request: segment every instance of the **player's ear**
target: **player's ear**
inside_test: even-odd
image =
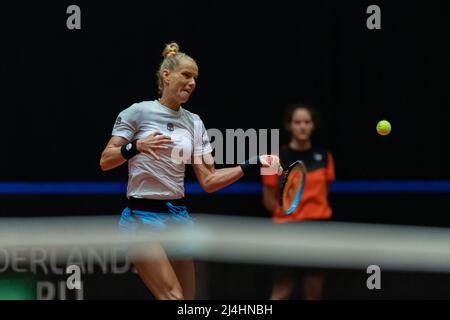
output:
[[[161,72],[162,77],[164,84],[168,84],[170,72],[171,71],[167,69],[163,69]]]

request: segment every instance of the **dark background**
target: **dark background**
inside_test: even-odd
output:
[[[198,61],[200,73],[198,88],[185,108],[200,115],[208,128],[281,128],[281,111],[287,103],[301,99],[311,101],[321,110],[325,124],[320,133],[321,143],[334,151],[339,179],[450,179],[448,156],[443,153],[447,135],[445,106],[449,103],[449,26],[443,2],[291,1],[263,4],[259,2],[199,1],[155,1],[118,3],[102,2],[78,2],[82,15],[82,30],[66,29],[66,7],[73,2],[34,2],[2,5],[2,56],[1,63],[3,119],[2,129],[10,156],[1,158],[3,180],[94,180],[123,179],[123,172],[101,173],[98,166],[98,158],[108,139],[117,114],[135,102],[155,99],[157,95],[155,76],[164,44],[173,40],[178,42],[183,50]],[[367,5],[379,4],[382,12],[382,30],[366,29]],[[380,119],[388,119],[393,125],[392,135],[382,138],[376,134],[375,127]]]
[[[165,43],[176,40],[184,51],[197,60],[200,73],[197,89],[185,107],[201,116],[207,128],[236,129],[282,128],[282,112],[286,104],[301,100],[311,102],[319,109],[322,120],[313,142],[326,147],[335,155],[337,180],[450,180],[448,151],[449,59],[449,22],[446,1],[282,1],[263,3],[256,1],[150,1],[113,3],[104,1],[50,2],[3,3],[0,18],[1,42],[0,65],[3,147],[0,159],[1,181],[126,181],[126,166],[104,173],[99,168],[99,157],[109,138],[117,114],[135,102],[155,99],[158,95],[155,74],[161,60],[160,55]],[[335,220],[381,223],[450,226],[448,193],[348,194],[330,195]],[[7,216],[119,214],[125,203],[123,196],[31,195],[0,195],[0,215]],[[211,212],[219,214],[266,216],[259,195],[188,195],[192,212]],[[66,29],[66,9],[71,3],[81,6],[82,30]],[[367,8],[371,3],[381,6],[382,30],[366,29]],[[394,128],[388,137],[380,137],[375,130],[376,122],[388,119]],[[443,276],[435,281],[421,280],[415,292],[433,292]],[[236,277],[242,266],[228,267],[221,264],[211,266],[211,271],[227,270]],[[330,297],[356,297],[364,290],[336,293],[337,285]],[[223,291],[214,293],[216,297],[233,297],[234,290],[222,285]],[[392,277],[401,277],[403,288],[414,283],[407,275],[394,273]],[[396,294],[385,292],[385,297],[404,297],[407,290],[397,288]],[[343,278],[347,271],[336,271],[335,281]],[[187,180],[194,179],[191,168],[187,169]],[[284,133],[281,142],[288,141]]]

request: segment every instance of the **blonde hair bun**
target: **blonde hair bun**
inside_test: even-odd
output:
[[[179,49],[180,49],[178,44],[174,42],[171,43],[166,45],[162,53],[162,55],[164,58],[168,58],[177,54],[178,52],[179,54]]]

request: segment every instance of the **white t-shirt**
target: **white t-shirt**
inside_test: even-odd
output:
[[[121,112],[118,116],[111,135],[123,137],[129,141],[144,138],[155,131],[159,131],[165,135],[171,136],[173,142],[168,145],[169,149],[161,149],[155,150],[161,160],[156,160],[146,153],[141,153],[135,156],[128,161],[129,176],[128,180],[127,197],[155,199],[176,199],[184,197],[185,163],[191,163],[192,157],[211,153],[212,150],[206,130],[202,121],[199,116],[186,110],[182,106],[177,112],[161,104],[158,100],[136,103]]]

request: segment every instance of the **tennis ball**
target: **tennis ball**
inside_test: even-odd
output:
[[[383,136],[384,136],[388,135],[391,131],[391,124],[386,120],[383,120],[379,121],[376,127],[377,133]]]

